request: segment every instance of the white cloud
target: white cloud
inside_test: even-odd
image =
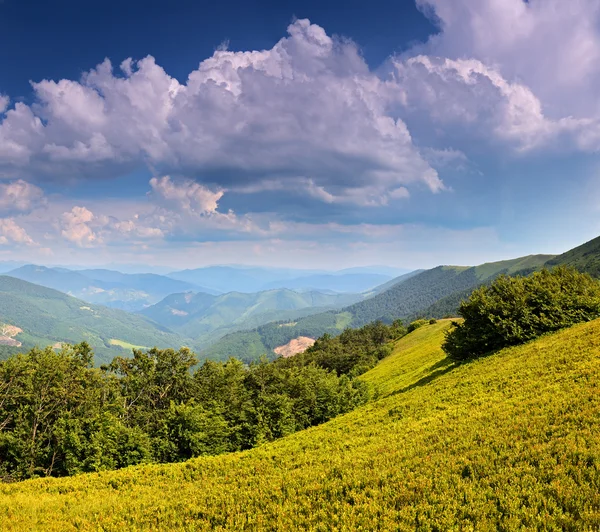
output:
[[[9,244],[26,245],[30,246],[36,244],[33,240],[23,228],[17,224],[13,218],[0,218],[0,244],[4,245]]]
[[[452,59],[473,58],[498,69],[506,79],[517,80],[531,89],[543,103],[549,116],[554,119],[569,116],[580,118],[598,114],[597,88],[600,74],[600,3],[596,0],[478,0],[417,0],[417,5],[434,14],[440,22],[441,32],[431,38],[426,48],[427,53]]]
[[[600,150],[600,103],[597,97],[597,88],[600,83],[600,3],[596,0],[575,0],[571,2],[560,0],[417,0],[417,4],[439,24],[440,32],[430,38],[428,42],[393,60],[398,87],[402,92],[405,105],[426,110],[434,121],[450,128],[462,123],[480,138],[496,138],[509,142],[522,151],[549,146],[588,151]]]
[[[101,239],[96,233],[92,227],[93,223],[98,221],[94,214],[85,207],[75,206],[68,212],[63,213],[61,217],[61,225],[62,229],[61,233],[64,238],[80,247],[91,247],[101,243]]]
[[[155,196],[162,200],[168,205],[194,215],[208,215],[216,212],[218,207],[218,202],[224,194],[224,190],[220,189],[215,192],[200,184],[188,179],[177,182],[173,181],[169,176],[164,176],[159,178],[154,177],[150,181],[150,185]]]
[[[7,108],[8,108],[10,101],[10,99],[5,95],[0,94],[0,114],[4,113]]]
[[[8,183],[0,183],[0,213],[5,214],[19,212],[27,212],[45,202],[44,193],[40,188],[23,180],[19,180]]]
[[[117,172],[144,163],[161,171],[202,176],[205,183],[219,183],[222,188],[247,185],[274,178],[281,179],[303,175],[312,185],[307,192],[324,201],[338,197],[350,203],[364,196],[360,192],[366,185],[380,197],[402,186],[424,185],[434,192],[444,188],[441,179],[416,149],[404,122],[388,114],[389,104],[398,96],[395,88],[372,73],[352,42],[333,39],[321,28],[301,19],[288,26],[289,35],[267,51],[235,52],[219,49],[190,74],[186,84],[179,84],[149,57],[139,61],[125,60],[118,75],[108,60],[84,75],[80,81],[64,80],[33,83],[37,103],[30,107],[18,102],[0,124],[0,168],[24,168],[41,173],[63,172],[73,175],[110,170]]]

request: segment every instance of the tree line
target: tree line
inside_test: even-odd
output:
[[[232,357],[226,362],[208,361],[199,366],[195,354],[186,348],[134,350],[131,358],[118,357],[100,368],[93,367],[93,352],[88,344],[67,345],[60,349],[35,349],[0,362],[0,477],[6,481],[45,476],[59,476],[124,467],[145,462],[176,462],[202,455],[210,455],[247,449],[326,421],[367,402],[373,393],[368,385],[356,378],[390,352],[388,342],[405,334],[406,330],[399,321],[389,325],[375,323],[357,330],[349,330],[335,338],[324,336],[303,355],[271,362],[264,358],[248,365]]]

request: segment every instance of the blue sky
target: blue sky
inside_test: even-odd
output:
[[[559,253],[600,234],[599,189],[600,107],[596,93],[600,76],[600,8],[595,0],[567,3],[560,0],[426,0],[389,2],[234,2],[223,5],[177,0],[172,2],[111,0],[84,7],[74,0],[50,2],[5,0],[0,3],[0,260],[23,260],[51,264],[136,263],[177,268],[223,263],[328,268],[383,264],[406,268],[430,267],[439,264],[473,264],[533,253]]]

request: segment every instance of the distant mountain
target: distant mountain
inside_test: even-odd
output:
[[[50,288],[56,289],[94,304],[99,304],[132,311],[140,309],[155,303],[171,293],[187,291],[215,291],[164,276],[153,274],[124,274],[120,272],[110,270],[96,269],[74,271],[64,268],[51,268],[33,265],[27,265],[6,273],[7,275]]]
[[[326,333],[337,335],[346,327],[358,327],[376,320],[390,321],[398,318],[405,319],[420,315],[430,316],[429,311],[437,302],[449,298],[443,313],[455,312],[461,297],[466,295],[476,287],[493,279],[503,273],[509,274],[524,270],[543,266],[553,256],[543,255],[534,255],[510,260],[484,264],[475,267],[457,266],[441,266],[413,275],[405,275],[385,284],[383,291],[374,290],[374,296],[336,311],[331,311],[303,318],[290,325],[277,322],[267,324],[250,331],[243,331],[230,334],[206,349],[207,356],[218,358],[230,356],[237,350],[242,357],[246,353],[270,353],[276,347],[288,343],[291,339],[301,336],[316,338]]]
[[[339,308],[358,301],[364,297],[360,294],[330,294],[313,291],[299,293],[286,289],[278,289],[249,294],[237,292],[232,292],[218,296],[202,293],[172,294],[160,302],[139,312],[156,322],[195,340],[198,345],[206,345],[232,331],[255,327],[276,319],[294,319],[331,309]]]
[[[395,285],[405,281],[425,271],[424,269],[419,269],[398,276],[382,284],[377,286],[371,290],[365,293],[368,295],[374,295],[378,294],[387,290]]]
[[[387,268],[380,267],[353,268],[336,272],[331,272],[319,270],[306,270],[271,268],[229,266],[212,266],[191,270],[185,270],[168,274],[171,278],[211,288],[221,292],[239,292],[250,293],[279,288],[287,288],[293,290],[313,290],[320,291],[324,290],[342,292],[361,292],[372,288],[389,280],[394,276],[389,273],[380,273]]]
[[[11,337],[18,345],[0,345],[0,357],[37,346],[57,345],[61,343],[78,343],[86,340],[95,350],[97,364],[108,362],[116,355],[128,355],[133,347],[177,347],[190,344],[185,338],[141,316],[118,310],[90,304],[53,289],[37,285],[10,276],[0,276],[0,324],[15,326],[23,331]]]
[[[369,290],[388,281],[390,277],[386,275],[369,273],[348,273],[344,274],[337,273],[329,274],[313,275],[291,279],[281,280],[270,282],[265,285],[265,289],[286,288],[294,290],[318,290],[325,289],[340,292],[361,292]]]
[[[399,277],[403,275],[411,272],[411,270],[386,266],[364,266],[360,267],[353,267],[340,270],[335,272],[335,275],[356,274],[375,274],[384,275],[393,278]]]
[[[27,264],[26,262],[16,261],[0,261],[0,274],[3,274],[10,271],[25,265]]]
[[[545,264],[549,267],[560,265],[565,265],[573,267],[581,272],[588,273],[595,277],[600,277],[600,236],[594,239],[553,258]]]

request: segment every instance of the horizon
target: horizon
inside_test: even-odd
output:
[[[598,110],[594,88],[600,76],[600,7],[591,0],[573,6],[554,0],[548,2],[443,0],[348,2],[342,11],[334,3],[265,1],[252,8],[237,0],[225,7],[175,0],[167,10],[161,2],[107,0],[100,6],[82,10],[74,0],[50,6],[40,1],[0,3],[0,66],[5,75],[0,80],[0,260],[59,265],[130,264],[148,268],[181,270],[223,264],[286,268],[335,270],[379,264],[409,270],[441,265],[473,265],[533,254],[559,254],[600,234]],[[549,45],[545,35],[557,36]]]

